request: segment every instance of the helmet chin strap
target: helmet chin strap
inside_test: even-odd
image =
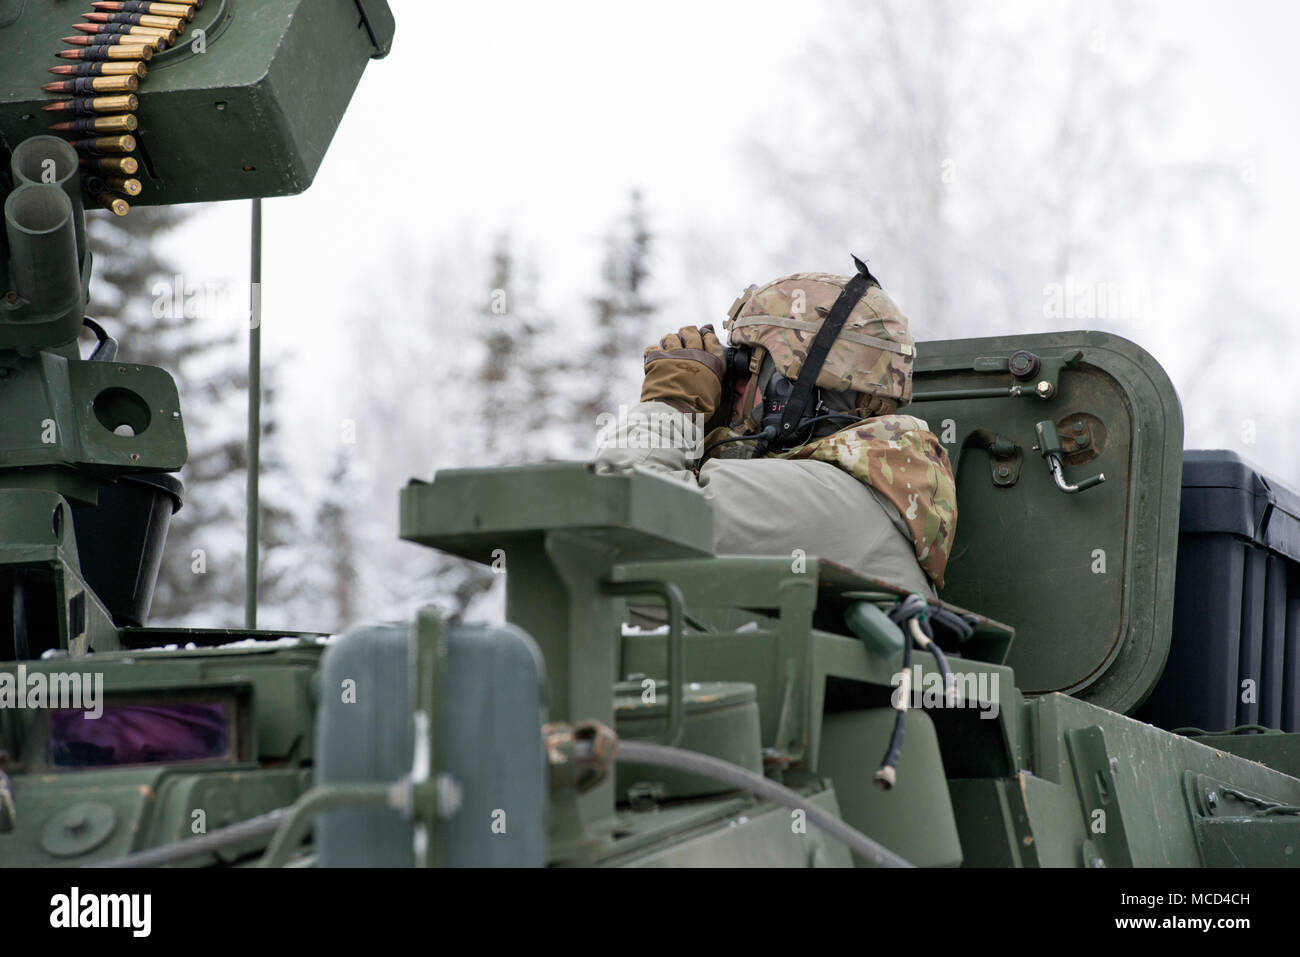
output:
[[[816,389],[816,381],[832,346],[842,330],[850,314],[870,286],[879,284],[862,261],[853,255],[857,272],[846,284],[815,336],[778,421],[770,414],[764,416],[764,427],[755,447],[760,455],[772,447],[782,447],[792,444],[804,430],[804,426],[816,409],[809,410],[809,403],[813,400]]]

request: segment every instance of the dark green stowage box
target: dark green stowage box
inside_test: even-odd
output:
[[[304,191],[311,183],[368,61],[387,54],[395,24],[386,0],[208,0],[174,47],[154,56],[139,90],[138,176],[144,188],[132,205],[151,205],[289,195]],[[69,115],[43,112],[42,106],[58,98],[41,90],[41,85],[54,79],[48,67],[76,62],[54,57],[89,4],[0,0],[0,57],[8,81],[0,92],[0,144],[10,151],[28,137],[49,132],[50,124]],[[201,33],[204,51],[198,53],[194,41]]]
[[[1300,496],[1228,451],[1188,451],[1184,459],[1173,639],[1165,674],[1137,716],[1165,728],[1194,727],[1215,731],[1252,723],[1287,731],[1300,730],[1300,529]]]

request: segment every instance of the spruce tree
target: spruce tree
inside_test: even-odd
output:
[[[334,464],[316,509],[316,537],[321,547],[319,559],[307,567],[319,570],[324,579],[315,590],[332,605],[333,618],[323,626],[331,631],[339,631],[357,622],[360,599],[360,584],[358,572],[359,542],[354,523],[354,513],[361,498],[358,468],[350,449],[342,446],[336,453]]]
[[[588,389],[578,403],[580,413],[590,423],[603,413],[615,413],[619,406],[635,403],[635,386],[639,375],[642,351],[654,335],[649,323],[659,307],[647,294],[651,282],[654,241],[642,195],[639,190],[632,190],[626,210],[617,217],[605,237],[599,291],[590,301],[593,308],[595,333],[587,369]]]
[[[474,347],[478,350],[474,378],[465,391],[461,413],[469,427],[456,464],[464,466],[493,466],[529,463],[556,457],[572,457],[580,446],[581,434],[571,417],[561,414],[556,402],[560,380],[569,373],[568,358],[549,334],[554,325],[537,304],[535,277],[528,266],[520,263],[508,233],[497,238],[490,254],[483,302],[478,312]],[[460,620],[501,578],[494,572],[507,571],[505,554],[490,568],[452,557],[439,555],[434,576],[437,591],[450,620]]]
[[[235,319],[247,295],[245,286],[229,287],[182,274],[165,252],[166,237],[185,220],[186,213],[172,207],[137,207],[125,218],[97,212],[88,214],[88,238],[95,258],[89,310],[120,343],[120,359],[164,368],[177,380],[189,451],[187,464],[179,475],[185,484],[183,507],[172,519],[150,615],[151,622],[203,626],[233,626],[243,621],[247,377],[243,349],[246,324]],[[277,474],[283,467],[275,451],[275,369],[265,367],[262,411],[264,484],[271,492],[262,501],[261,534],[264,574],[260,597],[270,606],[279,600],[283,572],[274,560],[277,547],[293,538],[292,513],[276,501]]]

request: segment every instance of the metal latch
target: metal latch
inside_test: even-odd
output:
[[[1074,494],[1091,488],[1102,483],[1106,480],[1103,472],[1074,484],[1067,483],[1062,471],[1061,457],[1065,452],[1055,423],[1049,419],[1036,423],[1035,428],[1039,442],[1035,448],[1046,461],[1057,487],[1065,493]]]
[[[1077,350],[1066,357],[1041,357],[1026,350],[1018,350],[1010,356],[993,356],[977,357],[971,366],[956,365],[927,371],[944,372],[968,368],[978,372],[994,373],[1009,372],[1014,380],[1009,386],[1002,386],[914,392],[910,401],[914,403],[919,402],[1011,397],[1034,397],[1044,400],[1054,399],[1059,393],[1059,379],[1063,370],[1077,366],[1083,358],[1083,350]]]

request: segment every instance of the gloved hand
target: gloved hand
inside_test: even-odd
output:
[[[657,344],[647,347],[645,354],[645,377],[640,401],[662,401],[685,413],[702,413],[706,420],[712,417],[719,404],[725,367],[725,352],[711,325],[702,327],[688,326],[665,336]]]

